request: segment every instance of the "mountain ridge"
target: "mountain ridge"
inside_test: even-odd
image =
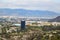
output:
[[[54,17],[52,16],[59,16],[60,14],[58,13],[57,13],[50,11],[38,10],[31,10],[19,9],[0,9],[0,16],[8,16],[6,15],[11,16],[9,15],[16,16],[34,16],[41,17],[41,16],[45,17],[46,15],[46,17],[50,16]]]

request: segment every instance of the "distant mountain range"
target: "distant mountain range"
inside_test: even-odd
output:
[[[57,17],[53,19],[50,19],[49,22],[60,22],[60,16]]]
[[[31,10],[19,9],[8,9],[4,8],[6,9],[0,9],[0,16],[27,16],[34,17],[32,16],[39,17],[46,17],[51,16],[51,17],[55,16],[59,16],[60,14],[58,13],[53,12],[51,11],[47,11],[35,10]]]

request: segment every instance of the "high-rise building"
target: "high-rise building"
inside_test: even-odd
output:
[[[21,22],[21,30],[24,30],[25,28],[25,21],[23,19]]]

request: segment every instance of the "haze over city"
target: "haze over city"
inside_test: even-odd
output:
[[[41,17],[48,18],[46,17],[52,18],[56,18],[54,17],[60,16],[60,0],[0,0],[0,15],[3,16],[23,16],[21,17],[25,16],[24,17],[26,16],[29,17],[27,16],[32,17]],[[2,9],[2,10],[1,11],[1,9]]]

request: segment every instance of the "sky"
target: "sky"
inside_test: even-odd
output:
[[[0,8],[7,8],[16,9],[20,9],[18,8],[22,9],[35,10],[44,10],[53,11],[59,13],[60,13],[60,0],[0,0]]]

